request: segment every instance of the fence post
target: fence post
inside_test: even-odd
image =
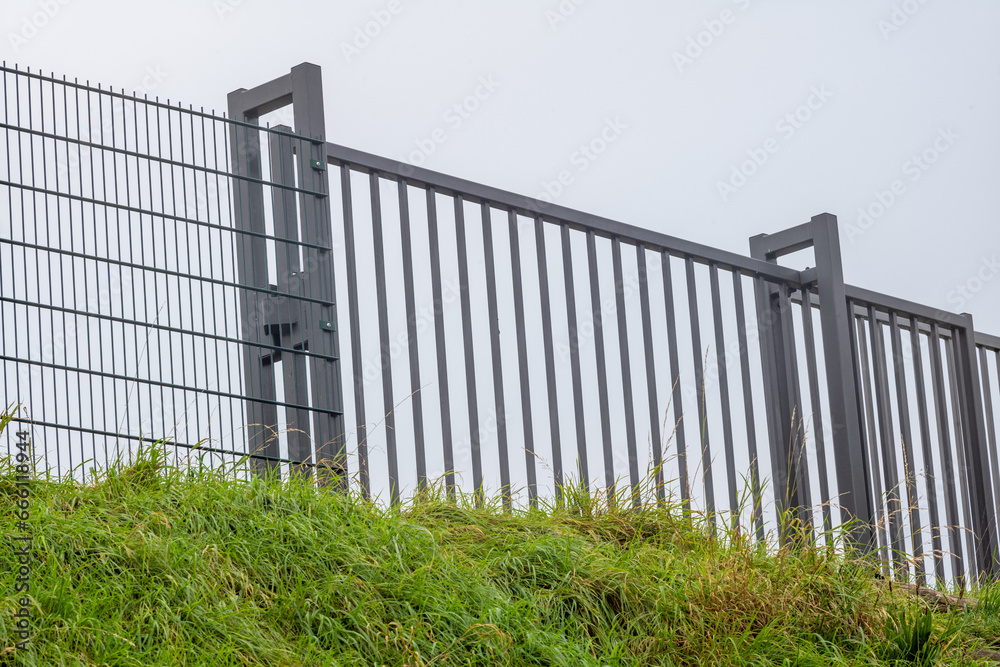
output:
[[[813,246],[816,266],[814,276],[819,296],[820,318],[830,409],[828,420],[832,430],[840,506],[844,521],[853,519],[857,522],[848,539],[863,553],[869,553],[874,547],[874,516],[868,488],[868,464],[863,437],[858,398],[857,382],[853,370],[853,352],[850,333],[854,318],[849,311],[844,281],[836,216],[825,213],[813,217],[810,222],[770,235],[760,235],[750,239],[751,256],[775,263],[779,257]],[[790,414],[789,405],[801,405],[796,394],[792,395],[779,383],[777,387],[767,386],[767,402],[779,404],[774,408],[769,407],[769,415]],[[769,365],[781,363],[782,347],[773,335],[769,346],[762,338],[762,352],[765,356],[765,382]],[[781,425],[771,436],[773,442],[776,432],[791,443],[791,434]],[[757,316],[773,318],[773,307],[766,307]],[[772,442],[772,452],[776,444],[781,453],[781,443]]]
[[[998,557],[996,516],[993,511],[992,488],[989,473],[989,458],[982,392],[972,314],[962,313],[964,324],[952,328],[958,347],[956,362],[958,373],[959,392],[962,397],[963,446],[966,453],[965,460],[968,467],[970,501],[976,541],[976,563],[978,564],[980,583],[986,580],[996,580],[1000,570]]]
[[[249,454],[278,458],[277,414],[273,356],[259,345],[272,343],[264,331],[264,313],[266,309],[268,284],[266,240],[261,237],[266,231],[259,130],[247,125],[232,124],[230,128],[230,143],[234,217],[234,243],[236,247],[239,283],[249,289],[240,290],[241,336],[246,343],[242,347],[244,370],[244,391],[246,398],[246,434]],[[239,101],[242,90],[229,94],[230,119],[256,125],[255,110],[242,108]],[[255,475],[263,475],[273,470],[276,464],[273,460],[253,459],[253,468]]]
[[[844,281],[837,216],[826,213],[813,217],[811,223],[820,305],[820,315],[830,408],[830,419],[842,516],[857,521],[856,530],[852,531],[851,540],[862,553],[869,553],[876,548],[874,511],[869,490],[869,468],[860,413],[860,399],[854,369],[851,330],[854,325],[854,315],[849,309]]]
[[[296,169],[281,179],[297,176],[297,182],[284,184],[297,186],[298,216],[284,197],[275,199],[276,209],[286,208],[284,237],[302,244],[301,266],[288,265],[288,275],[278,277],[282,300],[292,299],[287,320],[273,323],[287,329],[271,327],[267,335],[289,330],[290,336],[281,346],[290,352],[285,369],[285,385],[295,384],[296,403],[301,405],[306,393],[306,371],[311,385],[312,429],[307,422],[291,425],[303,433],[290,440],[291,459],[308,460],[313,456],[303,434],[311,431],[316,450],[313,460],[321,471],[320,482],[326,485],[334,476],[341,489],[346,483],[346,452],[334,279],[332,261],[332,238],[321,69],[305,62],[292,68],[290,73],[249,90],[239,89],[229,94],[230,117],[237,121],[255,123],[261,115],[292,104],[296,137],[289,137]],[[246,215],[237,207],[236,228],[263,232],[262,185],[238,178],[244,176],[260,179],[258,130],[245,133],[254,137],[242,147],[236,135],[251,128],[234,125],[232,150],[237,204],[249,193],[253,206]],[[260,378],[263,359],[255,359],[249,348],[260,341],[261,323],[258,311],[244,305],[244,337],[248,342],[243,355],[247,374],[248,419],[251,424],[256,413],[254,398],[268,398],[267,377]],[[258,288],[267,283],[266,250],[265,239],[253,238],[253,263],[248,269],[246,256],[239,256],[241,283]],[[256,172],[246,172],[244,162],[256,160]],[[288,410],[302,421],[305,410]],[[295,295],[308,296],[309,301],[293,299]],[[308,363],[299,351],[310,351]],[[272,376],[270,394],[274,393]]]
[[[794,359],[794,340],[787,286],[766,283],[758,277],[755,281],[755,293],[757,305],[757,321],[762,360],[762,369],[765,388],[765,404],[771,454],[772,473],[778,517],[787,517],[789,511],[793,511],[801,526],[809,525],[810,521],[807,481],[804,466],[802,430],[795,425],[802,417],[800,393]],[[751,256],[774,263],[781,252],[775,252],[771,245],[772,237],[764,234],[750,238]],[[782,520],[780,537],[783,543],[790,537],[789,527]]]

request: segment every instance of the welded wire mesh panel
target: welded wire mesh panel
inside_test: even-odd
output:
[[[269,167],[257,178],[230,172],[232,122],[211,113],[3,66],[2,158],[0,162],[0,306],[2,317],[3,398],[5,405],[20,404],[20,417],[31,422],[39,465],[51,474],[85,476],[91,468],[103,469],[118,458],[128,459],[141,444],[159,442],[175,461],[205,465],[234,464],[247,450],[244,372],[246,301],[256,293],[241,283],[238,246],[259,238],[271,253],[300,251],[290,243],[275,245],[272,211],[267,214],[267,228],[254,235],[233,225],[240,214],[233,181],[249,181],[280,194]],[[260,336],[254,342],[256,355],[278,352],[273,341]],[[265,138],[260,149],[266,163],[270,144]],[[244,135],[257,129],[240,127]]]

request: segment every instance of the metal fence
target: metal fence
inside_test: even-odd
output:
[[[795,228],[750,239],[751,257],[738,255],[326,142],[319,67],[306,64],[263,86],[230,94],[228,117],[3,66],[5,157],[0,164],[0,307],[3,319],[4,400],[24,405],[47,472],[80,476],[165,437],[177,463],[240,465],[248,474],[320,468],[320,479],[395,503],[434,482],[453,493],[500,494],[509,507],[559,500],[566,488],[601,489],[634,505],[670,500],[704,513],[713,522],[740,523],[762,540],[793,530],[778,519],[789,511],[824,540],[848,519],[860,520],[851,537],[876,550],[898,578],[952,580],[997,574],[996,519],[1000,498],[995,415],[1000,339],[976,333],[970,319],[843,284],[836,218],[825,213]],[[777,264],[781,256],[813,247],[816,268],[800,271]]]

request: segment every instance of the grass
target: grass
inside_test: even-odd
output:
[[[701,516],[670,506],[630,509],[569,489],[563,506],[506,514],[499,500],[477,508],[470,497],[452,502],[437,488],[394,510],[355,497],[322,491],[299,479],[240,481],[224,469],[193,473],[167,467],[155,447],[87,483],[32,481],[30,529],[33,535],[31,586],[32,637],[26,650],[14,650],[15,560],[6,539],[0,565],[0,665],[434,665],[968,665],[972,652],[1000,638],[1000,593],[993,587],[979,592],[983,603],[976,611],[930,612],[922,600],[879,579],[872,563],[847,559],[826,547],[767,550],[738,529],[710,530]],[[13,469],[0,467],[0,531],[15,535]]]

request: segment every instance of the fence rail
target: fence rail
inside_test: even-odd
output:
[[[438,480],[451,493],[499,493],[510,508],[557,500],[569,485],[638,505],[672,500],[704,513],[712,523],[740,523],[762,540],[791,535],[778,517],[789,511],[826,541],[847,521],[860,548],[879,553],[887,574],[915,580],[976,580],[997,574],[996,521],[1000,500],[996,439],[1000,338],[974,331],[972,319],[844,284],[836,219],[825,213],[800,226],[750,239],[750,256],[739,255],[326,142],[320,68],[304,63],[277,80],[229,95],[229,117],[4,66],[4,157],[0,162],[0,297],[4,402],[22,404],[49,474],[84,476],[132,453],[136,444],[167,438],[177,463],[242,465],[247,475],[319,469],[319,480],[395,503]],[[817,267],[801,271],[778,264],[782,256],[812,247]]]

